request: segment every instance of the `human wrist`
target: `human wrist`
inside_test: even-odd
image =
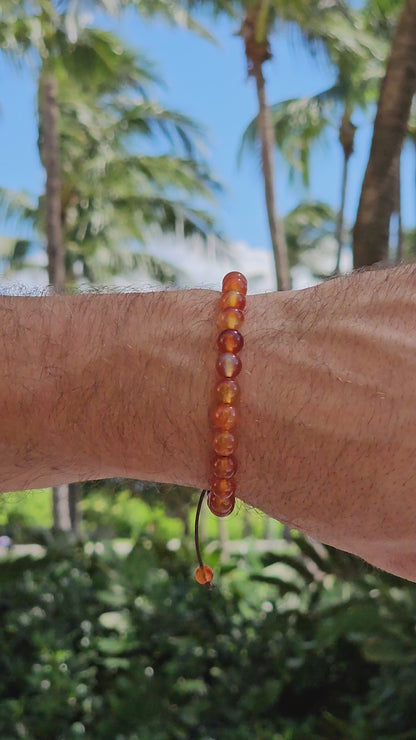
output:
[[[256,296],[251,307],[248,301],[244,356],[245,373],[241,381],[245,401],[241,413],[239,492],[243,500],[317,539],[361,556],[380,567],[402,574],[414,574],[413,545],[416,522],[413,465],[416,418],[416,384],[414,366],[416,335],[414,331],[416,267],[404,266],[393,269],[365,272],[332,281],[304,291]]]
[[[102,438],[101,458],[105,456],[110,464],[103,477],[116,475],[157,482],[175,483],[190,486],[206,486],[209,468],[209,433],[207,421],[211,379],[210,354],[214,357],[213,340],[215,333],[215,308],[219,294],[206,290],[188,290],[124,295],[120,319],[121,333],[116,343],[111,326],[106,329],[106,339],[101,349],[102,382],[104,387],[103,395],[107,397],[104,414],[109,433]]]

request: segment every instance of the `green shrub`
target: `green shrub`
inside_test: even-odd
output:
[[[96,740],[302,740],[387,740],[412,738],[416,724],[416,704],[411,700],[416,687],[415,588],[396,579],[377,575],[355,561],[299,539],[285,546],[283,555],[264,555],[264,571],[253,554],[235,567],[215,565],[218,587],[211,592],[195,585],[192,575],[193,552],[165,541],[142,536],[128,555],[118,555],[109,544],[69,545],[63,537],[51,542],[43,559],[6,557],[0,564],[1,643],[0,648],[0,733],[2,740],[68,740],[81,737]]]
[[[79,506],[81,514],[81,531],[85,536],[97,538],[136,538],[144,533],[153,534],[163,538],[182,537],[184,532],[191,533],[193,529],[198,492],[178,486],[147,484],[131,481],[109,479],[109,480],[82,484],[82,494]],[[33,542],[34,531],[37,539],[42,530],[50,530],[52,526],[52,488],[3,494],[0,499],[0,534],[7,534],[17,542]],[[275,536],[282,531],[281,525],[255,510],[245,507],[239,503],[234,514],[224,523],[230,539],[242,538],[250,534],[256,537],[262,537],[266,526]],[[206,524],[209,539],[218,537],[219,521],[215,516],[209,516]]]
[[[10,533],[16,535],[17,531],[24,529],[41,527],[48,528],[52,527],[52,489],[41,489],[30,491],[24,491],[2,494],[0,500],[0,526],[2,533]]]

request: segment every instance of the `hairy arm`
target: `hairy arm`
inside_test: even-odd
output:
[[[246,432],[242,460],[242,497],[272,515],[324,542],[361,556],[376,566],[416,581],[416,266],[408,265],[392,269],[361,272],[298,293],[257,296],[254,321],[248,319],[246,367],[244,398],[249,400],[243,408]]]
[[[212,363],[217,295],[214,291],[191,291],[45,297],[0,297],[1,354],[0,361],[0,405],[2,422],[0,436],[0,491],[55,485],[61,483],[119,476],[132,477],[144,480],[197,485],[206,480],[209,472],[207,414],[213,371]]]
[[[416,581],[416,268],[406,267],[361,273],[302,291],[248,297],[238,434],[238,494],[241,499],[325,542],[357,554],[380,567]],[[121,476],[201,487],[208,487],[210,436],[208,414],[215,378],[217,292],[193,290],[163,293],[32,298],[0,297],[0,331],[3,349],[0,358],[0,490],[7,491],[72,481]]]

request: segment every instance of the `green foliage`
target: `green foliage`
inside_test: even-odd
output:
[[[0,20],[0,50],[16,60],[24,59],[28,51],[36,61],[32,67],[38,74],[38,88],[43,74],[52,74],[58,91],[61,208],[67,287],[72,288],[80,276],[90,282],[103,282],[117,274],[141,269],[160,282],[175,282],[178,272],[168,263],[139,252],[138,247],[148,240],[150,231],[181,232],[185,237],[196,233],[204,236],[215,231],[215,216],[209,211],[221,185],[212,177],[202,151],[202,127],[180,112],[167,109],[153,97],[155,85],[160,83],[153,64],[142,52],[128,50],[116,34],[89,25],[81,3],[51,3],[45,0],[18,1],[7,23]],[[3,239],[0,248],[4,263],[14,271],[30,264],[30,255],[44,248],[46,197],[42,196],[33,204],[24,193],[15,193],[0,188],[0,215],[6,219],[15,218],[23,232],[17,240]],[[144,16],[158,15],[207,35],[182,3],[162,0],[156,3],[131,2]],[[122,0],[96,0],[90,4],[113,15],[130,4]],[[44,132],[43,107],[39,105],[39,154],[44,164]],[[26,42],[22,43],[20,28],[23,23]]]
[[[3,533],[9,534],[16,538],[17,530],[40,528],[50,528],[52,525],[52,494],[51,489],[41,489],[34,491],[30,491],[2,494],[0,501],[0,524]]]
[[[147,503],[140,497],[133,497],[129,491],[125,489],[115,493],[109,492],[108,496],[104,496],[102,490],[98,489],[83,497],[80,505],[82,514],[83,530],[87,532],[93,532],[95,537],[106,536],[124,538],[137,538],[144,530],[151,534],[157,531],[158,535],[167,539],[183,536],[183,528],[179,518],[168,518],[161,502]]]
[[[69,545],[62,537],[49,545],[43,558],[7,556],[0,561],[0,602],[2,613],[0,664],[0,735],[7,740],[68,739],[80,737],[127,740],[217,739],[226,740],[335,740],[397,740],[411,736],[416,720],[416,707],[414,703],[416,638],[415,628],[416,588],[393,577],[378,574],[354,558],[295,536],[291,543],[279,543],[282,552],[263,555],[263,570],[258,557],[238,562],[238,568],[216,566],[217,588],[210,592],[196,585],[192,578],[193,551],[184,546],[177,551],[164,538],[139,536],[128,554],[120,555],[111,544]]]
[[[81,509],[81,533],[83,537],[102,538],[135,539],[143,532],[163,538],[182,538],[185,532],[192,533],[198,495],[193,496],[191,491],[182,487],[163,484],[143,484],[136,481],[110,480],[82,484]],[[26,543],[48,539],[47,531],[52,525],[51,501],[52,493],[51,489],[3,494],[0,499],[0,534],[8,534],[15,542]],[[239,504],[232,516],[224,523],[230,539],[243,539],[248,533],[261,539],[265,528],[271,522],[274,534],[280,534],[283,527],[258,511],[246,508]],[[205,523],[207,540],[218,539],[219,520],[209,514]]]
[[[318,249],[328,243],[334,244],[336,215],[332,208],[325,203],[318,201],[304,201],[287,214],[284,220],[286,239],[291,266],[300,263],[306,252]]]
[[[404,4],[403,0],[366,0],[363,9],[363,16],[368,28],[380,37],[390,41],[392,37],[397,21]]]

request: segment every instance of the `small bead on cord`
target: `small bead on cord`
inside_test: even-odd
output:
[[[234,510],[235,500],[237,463],[234,453],[237,446],[237,439],[235,431],[239,416],[237,404],[240,396],[240,389],[236,378],[241,371],[242,365],[239,354],[245,344],[240,330],[245,319],[244,311],[246,303],[247,281],[242,273],[233,271],[227,274],[223,279],[219,313],[217,323],[220,333],[217,339],[217,347],[219,351],[215,368],[220,378],[215,387],[215,405],[209,418],[213,429],[212,448],[213,452],[212,471],[210,490],[202,490],[198,503],[195,521],[195,544],[199,565],[195,571],[195,578],[197,582],[212,589],[213,570],[208,566],[203,564],[199,543],[199,521],[202,504],[206,494],[208,506],[212,513],[219,517],[228,516]]]

